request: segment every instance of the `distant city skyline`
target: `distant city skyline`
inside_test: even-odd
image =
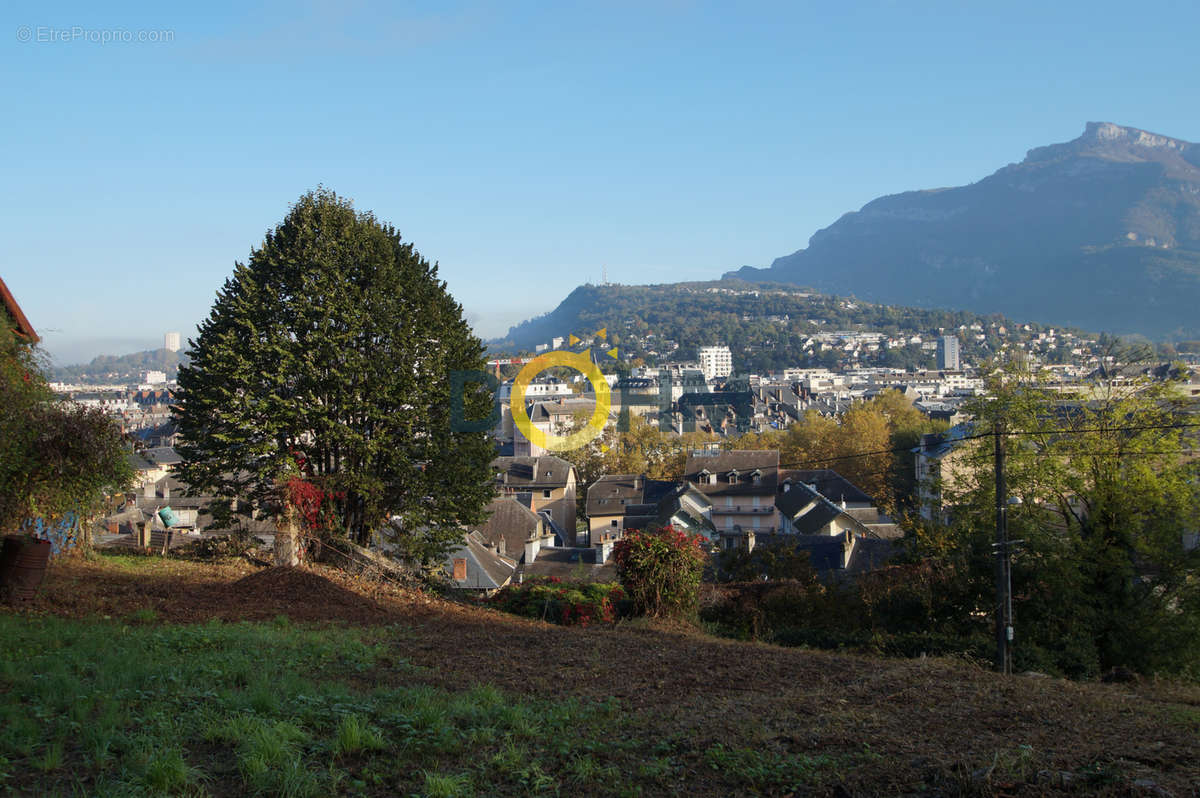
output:
[[[1013,3],[984,8],[948,2],[867,2],[839,7],[766,3],[736,10],[699,1],[547,8],[535,3],[352,5],[270,2],[173,7],[137,2],[110,9],[83,3],[12,3],[0,59],[6,75],[35,75],[7,84],[9,188],[0,202],[5,254],[0,272],[59,365],[160,347],[164,330],[179,330],[185,348],[225,280],[303,192],[324,184],[399,229],[439,270],[480,337],[500,336],[513,324],[551,310],[579,283],[609,281],[631,284],[711,279],[744,265],[762,266],[805,245],[813,233],[882,194],[969,183],[1023,157],[1027,149],[1078,137],[1087,121],[1106,120],[1192,141],[1200,140],[1200,110],[1183,100],[1194,92],[1193,31],[1200,27],[1200,9],[1190,4],[1128,6],[1114,2]]]

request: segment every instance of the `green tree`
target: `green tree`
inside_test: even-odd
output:
[[[178,417],[183,443],[181,477],[195,489],[248,498],[255,507],[282,514],[283,485],[297,477],[314,483],[333,505],[338,532],[363,545],[394,516],[406,534],[445,544],[459,537],[458,524],[478,522],[492,493],[488,465],[494,453],[486,434],[452,422],[453,373],[484,368],[483,348],[432,266],[390,226],[331,192],[320,188],[301,197],[285,218],[226,282],[190,351],[191,363],[180,370]],[[465,420],[485,418],[491,399],[479,383],[468,383],[462,393]],[[438,546],[419,550],[434,557]]]
[[[1145,672],[1194,671],[1200,646],[1200,554],[1185,547],[1185,536],[1195,532],[1200,503],[1197,496],[1195,462],[1186,458],[1189,417],[1172,397],[1172,385],[1151,379],[1117,387],[1102,385],[1070,398],[1042,389],[1029,375],[1011,371],[996,375],[990,386],[990,399],[974,403],[976,431],[985,433],[1003,424],[1008,491],[1017,501],[1008,512],[1009,539],[1024,541],[1013,563],[1014,610],[1019,637],[1015,651],[1019,667],[1056,670],[1080,677],[1119,665]],[[955,507],[950,536],[957,541],[956,556],[974,575],[978,610],[990,612],[992,601],[990,546],[995,514],[994,467],[991,439],[970,441],[970,452],[953,484],[942,484],[943,499]]]
[[[43,365],[36,347],[14,335],[7,323],[0,323],[0,530],[13,531],[29,519],[39,518],[53,522],[72,512],[82,525],[84,546],[90,542],[90,526],[86,519],[101,508],[106,494],[125,490],[133,475],[123,438],[116,424],[99,410],[57,401],[46,382]]]

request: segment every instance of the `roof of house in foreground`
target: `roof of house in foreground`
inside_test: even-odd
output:
[[[34,329],[5,283],[0,277],[0,300],[12,321],[14,329],[22,336],[35,343],[40,340]]]

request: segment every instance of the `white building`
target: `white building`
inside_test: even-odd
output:
[[[700,367],[706,378],[710,380],[719,377],[729,377],[732,373],[732,359],[730,349],[726,346],[700,347],[699,354]]]
[[[940,370],[949,370],[956,371],[961,369],[960,350],[958,337],[951,335],[947,335],[939,338],[937,342],[937,365]]]
[[[178,332],[168,332],[164,334],[164,348],[172,352],[178,352],[181,348],[181,334]]]

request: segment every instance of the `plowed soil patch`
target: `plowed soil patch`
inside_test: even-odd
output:
[[[335,583],[323,575],[301,568],[268,568],[248,575],[229,585],[226,595],[232,607],[236,607],[240,617],[251,617],[257,611],[287,615],[294,620],[338,620],[354,624],[369,623],[384,621],[393,613],[373,599]]]
[[[365,581],[319,565],[296,568],[258,568],[244,561],[202,563],[159,557],[116,559],[103,557],[98,560],[64,559],[53,564],[37,597],[21,607],[18,611],[80,617],[130,618],[139,612],[152,611],[155,619],[168,622],[202,622],[215,618],[228,621],[270,619],[283,615],[295,621],[324,621],[361,625],[391,623],[401,617],[413,591]]]

